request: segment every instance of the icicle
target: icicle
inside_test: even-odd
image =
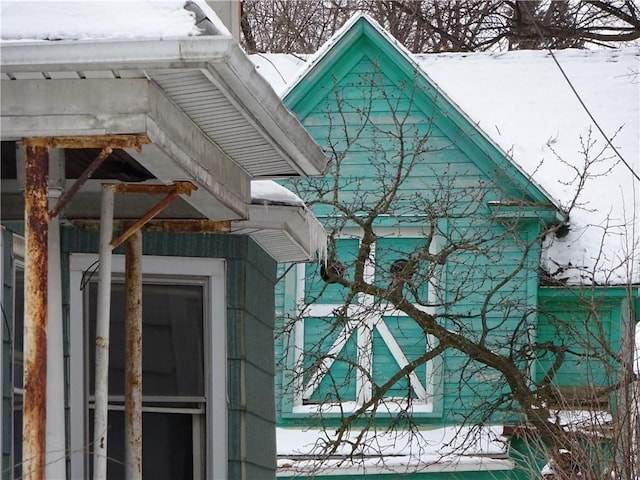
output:
[[[327,234],[324,228],[311,212],[307,210],[307,221],[309,232],[310,240],[309,244],[311,253],[315,253],[318,257],[318,261],[326,264],[328,248],[327,241]]]

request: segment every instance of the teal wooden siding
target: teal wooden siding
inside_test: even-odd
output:
[[[527,343],[527,327],[535,324],[540,246],[533,245],[542,221],[538,216],[529,221],[499,221],[487,202],[508,200],[544,202],[548,201],[455,107],[385,40],[364,21],[346,33],[285,98],[285,103],[296,113],[318,143],[334,155],[332,172],[322,181],[335,184],[338,201],[366,214],[399,175],[403,178],[392,209],[375,221],[375,226],[404,228],[437,226],[442,235],[441,243],[468,242],[478,247],[449,256],[445,266],[424,264],[422,273],[437,281],[435,313],[449,329],[482,341],[488,348],[503,353]],[[516,419],[507,412],[483,418],[482,401],[508,391],[501,376],[451,349],[439,358],[433,392],[442,408],[437,414],[415,414],[426,425],[454,424],[469,419],[490,423]],[[277,350],[284,372],[278,377],[279,421],[286,426],[315,423],[317,419],[294,413],[291,370],[292,339],[286,335],[278,338]],[[311,400],[353,399],[356,387],[347,375],[353,368],[356,346],[350,338],[341,352],[347,361],[330,366],[332,375],[324,378]],[[416,252],[420,241],[385,237],[378,239],[380,270],[376,265],[375,283],[389,281],[389,262]],[[412,319],[384,318],[384,323],[391,329],[406,357],[413,358],[426,348],[426,339]],[[336,285],[327,285],[320,278],[317,265],[306,266],[306,301],[317,305],[338,304],[350,293]],[[324,318],[305,319],[304,346],[311,353],[317,345],[326,352],[340,333],[335,320]],[[312,193],[321,181],[310,179],[307,188],[298,182],[298,191],[326,225],[341,225],[341,214],[328,204],[317,202]],[[399,368],[375,331],[373,335],[373,377],[376,384]],[[286,316],[294,303],[292,285],[296,277],[290,274],[277,297],[277,309]],[[346,264],[348,277],[353,266],[355,240],[340,239],[336,250],[339,260]],[[422,281],[411,301],[427,300],[429,285]],[[319,358],[305,357],[305,383]],[[391,391],[394,396],[407,393],[406,379],[398,382]],[[419,378],[430,374],[423,369],[417,372]]]
[[[623,324],[623,303],[628,293],[624,287],[613,288],[585,287],[568,290],[563,288],[543,287],[540,291],[540,321],[537,333],[539,342],[559,346],[564,346],[567,350],[565,363],[556,371],[552,384],[556,386],[573,388],[602,387],[615,383],[618,374],[619,364],[613,361],[613,355],[625,353],[621,351],[621,339]],[[537,363],[537,380],[542,380],[544,374],[551,369],[554,355],[541,356]]]

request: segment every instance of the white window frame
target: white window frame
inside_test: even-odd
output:
[[[227,440],[227,366],[226,323],[226,262],[222,259],[158,256],[142,256],[142,275],[198,277],[206,277],[208,286],[204,332],[205,338],[205,361],[206,433],[205,437],[207,478],[226,478],[228,457]],[[88,373],[85,366],[84,337],[84,296],[80,288],[84,273],[94,267],[99,257],[95,254],[70,254],[70,326],[69,330],[70,380],[70,428],[71,478],[86,478],[87,471],[85,466],[88,425],[86,416],[87,406],[87,385]],[[113,255],[112,274],[125,274],[125,260],[123,255]]]
[[[376,304],[375,315],[371,315],[370,306],[374,305],[374,297],[363,293],[358,294],[358,300],[355,305],[348,306],[347,313],[350,318],[367,318],[364,322],[360,320],[347,322],[328,351],[328,355],[306,384],[303,384],[304,348],[304,317],[332,317],[336,309],[344,304],[317,304],[305,305],[305,283],[306,275],[305,264],[297,264],[296,269],[296,296],[295,300],[297,321],[294,328],[293,359],[294,376],[292,413],[308,414],[317,413],[349,413],[355,411],[372,397],[372,384],[365,372],[371,373],[373,362],[373,331],[377,330],[401,369],[409,363],[382,317],[387,316],[407,316],[404,312],[395,309],[389,305]],[[338,403],[304,405],[303,400],[311,396],[331,367],[335,358],[354,334],[356,335],[358,362],[361,368],[356,370],[356,400]],[[440,374],[440,359],[432,359],[425,362],[426,378],[421,381],[415,372],[410,373],[411,387],[417,398],[408,405],[405,397],[401,399],[392,397],[385,399],[385,412],[403,411],[409,407],[413,413],[433,413],[435,409],[435,377]],[[423,228],[412,228],[378,228],[375,233],[380,238],[406,238],[417,239],[427,237]],[[371,247],[371,255],[364,268],[364,280],[373,284],[375,276],[375,242]],[[437,279],[430,279],[427,295],[429,305],[435,305],[436,299]],[[356,238],[360,241],[362,236],[359,230],[344,228],[339,238]],[[435,236],[430,245],[430,253],[436,254],[440,240]],[[435,313],[435,307],[414,305],[427,313]],[[427,336],[427,347],[434,344],[433,336]]]

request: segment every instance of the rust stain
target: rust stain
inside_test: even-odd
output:
[[[125,429],[126,445],[125,456],[127,473],[127,478],[139,478],[141,474],[142,458],[142,343],[143,336],[142,325],[142,292],[143,288],[142,277],[142,235],[141,231],[135,231],[131,236],[127,244],[125,260],[126,311],[125,394]]]
[[[113,149],[110,147],[105,147],[100,153],[70,188],[61,195],[57,203],[48,215],[53,218],[57,215],[77,192],[91,177],[108,156],[112,153]]]
[[[164,187],[164,189],[158,191],[168,192],[168,195],[146,213],[137,221],[132,224],[128,229],[109,244],[113,250],[123,243],[135,232],[139,230],[148,222],[156,216],[176,199],[181,194],[185,194],[189,195],[197,187],[190,182],[176,182],[170,186],[155,185],[152,187]],[[132,187],[134,185],[123,184],[112,187],[121,192],[120,186]],[[139,186],[144,188],[144,185]]]
[[[99,136],[35,137],[27,138],[22,140],[23,146],[28,147],[57,148],[105,148],[109,147],[114,149],[133,148],[140,152],[143,145],[152,143],[146,135],[101,135]]]
[[[192,191],[199,189],[196,185],[188,181],[176,181],[169,185],[157,184],[130,184],[126,183],[118,184],[112,184],[115,191],[119,193],[130,193],[153,194],[167,194],[175,192],[179,194],[183,194],[190,195]]]
[[[214,221],[206,219],[157,219],[148,221],[142,228],[141,231],[158,232],[183,233],[227,233],[231,231],[231,220],[218,221]],[[99,220],[70,219],[69,222],[78,228],[91,231],[95,231],[99,230]],[[118,231],[122,231],[130,226],[131,222],[124,220],[114,221],[114,229]]]
[[[25,260],[24,325],[24,394],[23,417],[23,478],[31,480],[44,479],[45,472],[47,352],[47,324],[48,320],[47,303],[48,281],[48,201],[47,197],[48,171],[48,148],[39,146],[27,146],[26,151],[25,176],[25,247],[28,254]]]

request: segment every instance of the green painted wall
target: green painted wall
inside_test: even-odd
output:
[[[613,362],[611,357],[621,351],[622,331],[624,327],[623,314],[623,305],[629,293],[625,287],[577,287],[570,289],[559,287],[540,287],[540,320],[537,334],[539,342],[543,343],[547,342],[557,347],[567,348],[566,360],[556,373],[552,384],[561,387],[570,387],[605,386],[615,383],[618,373],[619,363]],[[545,373],[550,369],[553,356],[539,358],[537,365],[537,379],[541,381]]]
[[[396,203],[388,221],[390,225],[412,227],[430,224],[424,213],[439,218],[440,228],[451,241],[461,242],[468,238],[477,244],[482,240],[482,250],[464,251],[450,257],[445,267],[438,270],[442,281],[440,289],[448,306],[437,311],[449,318],[447,327],[477,337],[482,322],[494,328],[486,344],[497,351],[525,339],[521,336],[514,339],[513,333],[519,323],[536,321],[524,313],[534,308],[536,301],[539,248],[528,249],[539,228],[539,221],[521,222],[516,226],[496,221],[487,201],[518,199],[530,200],[538,194],[524,190],[507,162],[498,160],[477,131],[463,128],[453,120],[451,106],[393,50],[370,33],[359,36],[357,32],[332,51],[296,87],[285,100],[318,142],[334,155],[340,171],[338,197],[342,204],[360,205],[365,212],[388,186],[401,161],[413,163],[410,173],[402,182]],[[451,351],[444,354],[435,393],[444,409],[436,414],[415,414],[425,425],[453,424],[476,415],[479,399],[501,393],[503,388],[495,372],[479,368],[462,355]],[[312,424],[317,420],[291,413],[290,373],[284,372],[277,379],[279,423],[286,426]],[[293,305],[293,275],[277,291],[277,311],[286,314]],[[383,378],[397,369],[397,364],[383,348],[378,348],[379,361],[374,360],[376,378]],[[323,337],[323,321],[314,320],[308,323],[313,332],[305,332],[307,347],[320,341],[330,345],[334,337]],[[312,297],[326,287],[318,276],[318,266],[309,265],[307,278]],[[344,294],[339,287],[330,286],[316,303],[337,303]],[[313,210],[326,224],[332,221],[333,208],[325,205],[313,205]],[[291,338],[283,337],[275,347],[280,360],[291,348]],[[353,397],[355,386],[352,381],[338,387],[347,398]],[[418,333],[407,326],[394,329],[403,336],[414,337]],[[427,202],[435,208],[430,213],[415,209]],[[347,343],[343,355],[355,354],[355,345]],[[342,261],[349,264],[349,253],[345,250]],[[509,276],[513,277],[498,289],[498,283]],[[508,419],[495,415],[490,420],[498,422]],[[468,377],[468,381],[460,382],[461,371]],[[312,189],[298,185],[301,194]],[[326,395],[321,384],[318,399]]]

